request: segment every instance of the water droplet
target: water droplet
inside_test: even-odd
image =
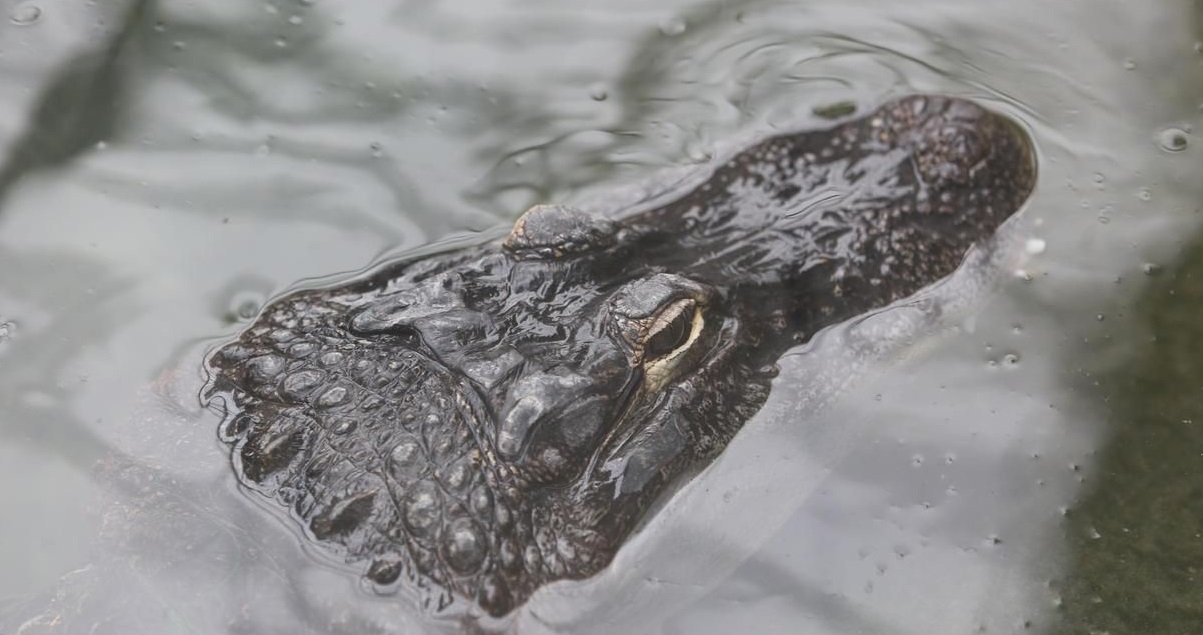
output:
[[[400,576],[403,570],[402,563],[394,557],[387,557],[372,562],[366,574],[371,580],[380,585],[386,586],[395,582]]]
[[[711,150],[698,144],[690,143],[686,149],[686,155],[691,162],[697,164],[706,163],[712,159],[713,155]]]
[[[336,351],[327,351],[320,357],[319,362],[324,366],[334,366],[339,364],[343,361],[344,357],[343,353]]]
[[[16,6],[10,14],[10,18],[13,23],[22,26],[32,25],[42,17],[42,9],[33,3],[23,3]]]
[[[524,551],[524,561],[526,570],[532,573],[537,572],[541,569],[542,561],[541,555],[537,548],[533,545],[528,545]]]
[[[1039,238],[1032,238],[1027,240],[1025,246],[1028,253],[1035,255],[1043,253],[1046,248],[1046,241]]]
[[[296,398],[303,397],[314,389],[324,380],[325,376],[323,372],[311,370],[303,370],[290,374],[285,378],[281,387],[286,396]]]
[[[421,476],[427,464],[427,460],[416,440],[407,437],[395,446],[390,454],[392,475],[404,484],[418,480]]]
[[[342,386],[335,386],[323,393],[319,398],[316,404],[320,407],[326,408],[336,406],[346,401],[348,394],[348,390]]]
[[[247,378],[258,383],[264,383],[276,377],[285,368],[285,360],[277,355],[265,355],[253,358],[246,363],[245,370]]]
[[[1171,127],[1163,130],[1158,134],[1158,142],[1160,147],[1167,152],[1181,152],[1187,148],[1189,140],[1189,135],[1185,130],[1175,127]]]
[[[435,529],[442,514],[442,496],[437,486],[429,481],[419,481],[408,493],[405,504],[405,521],[414,533],[420,535],[427,535]]]
[[[1104,321],[1105,319],[1105,315],[1101,313],[1096,315],[1096,320],[1100,322]]]
[[[659,30],[666,36],[676,36],[685,32],[686,28],[686,24],[684,20],[678,17],[673,17],[663,21],[659,26]]]
[[[590,87],[589,92],[590,97],[595,101],[605,101],[608,97],[608,93],[603,84],[595,84]]]
[[[299,342],[289,347],[288,350],[289,355],[295,358],[302,359],[312,355],[317,349],[317,345],[311,342]]]
[[[466,518],[459,518],[452,522],[445,535],[444,550],[444,556],[447,562],[453,570],[462,575],[474,572],[485,559],[487,544],[484,534],[473,520]]]
[[[469,500],[471,509],[478,517],[486,520],[491,518],[493,507],[493,500],[491,492],[484,484],[477,486],[471,493]]]
[[[520,561],[520,556],[517,549],[511,540],[505,539],[501,544],[498,550],[499,552],[502,567],[510,571],[514,570]]]

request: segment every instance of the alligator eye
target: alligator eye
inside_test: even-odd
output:
[[[645,385],[654,391],[678,375],[694,356],[691,352],[700,338],[705,326],[704,312],[694,299],[676,300],[653,318],[642,341],[642,355]]]
[[[688,300],[682,300],[672,304],[653,321],[649,328],[643,344],[644,358],[650,360],[664,358],[681,348],[688,342],[692,333],[696,310],[695,302]]]

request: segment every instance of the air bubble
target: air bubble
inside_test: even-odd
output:
[[[278,48],[283,48],[287,47],[288,43],[286,38],[282,37],[277,37],[274,41],[274,45]]]
[[[42,16],[42,9],[33,3],[23,3],[15,7],[10,14],[11,23],[22,26],[27,26],[36,23]]]
[[[1156,275],[1161,272],[1162,267],[1155,263],[1147,262],[1142,264],[1142,270],[1145,275]]]
[[[1027,240],[1025,246],[1028,253],[1035,255],[1043,253],[1046,248],[1046,241],[1038,238],[1032,238]]]
[[[235,297],[230,308],[230,313],[240,320],[248,320],[254,318],[259,311],[262,301],[257,295],[253,297]]]
[[[1003,356],[1003,362],[1005,365],[1013,367],[1018,365],[1020,359],[1018,355],[1013,353],[1011,353]]]
[[[1163,130],[1158,134],[1158,143],[1162,150],[1173,153],[1184,151],[1188,147],[1189,135],[1185,130],[1175,127],[1171,127]]]
[[[1126,58],[1123,63],[1123,68],[1126,70],[1132,70],[1136,69],[1137,65],[1136,61],[1131,58]]]
[[[303,24],[303,18],[299,15],[291,15],[288,20],[289,24],[296,26]]]
[[[686,29],[686,25],[685,21],[677,17],[673,17],[662,22],[659,27],[660,32],[666,36],[676,36],[684,33]]]
[[[589,90],[589,95],[592,100],[600,102],[608,99],[608,93],[603,84],[593,84]]]
[[[373,142],[368,145],[374,158],[380,158],[384,156],[384,150],[383,145],[379,142]]]
[[[1146,187],[1141,187],[1137,192],[1137,197],[1141,200],[1146,202],[1151,200],[1152,196],[1152,193],[1150,189]]]

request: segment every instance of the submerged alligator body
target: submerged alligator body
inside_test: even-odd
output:
[[[604,218],[557,206],[538,206],[523,214],[505,240],[388,265],[339,286],[294,292],[269,304],[253,324],[208,359],[209,395],[223,400],[228,414],[221,430],[243,483],[288,507],[313,538],[360,567],[379,588],[412,583],[429,600],[470,599],[492,615],[506,614],[550,580],[588,577],[606,566],[657,495],[681,473],[714,457],[766,399],[778,356],[826,326],[905,297],[953,272],[972,245],[986,239],[1025,202],[1035,182],[1034,154],[1026,134],[1012,121],[964,100],[912,95],[826,129],[776,136],[742,151],[677,200]]]

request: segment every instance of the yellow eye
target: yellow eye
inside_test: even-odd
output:
[[[670,305],[653,319],[647,330],[642,349],[642,358],[646,388],[657,390],[678,375],[682,368],[686,367],[693,356],[694,345],[699,341],[705,325],[704,311],[693,299],[683,299]]]
[[[696,304],[691,300],[681,300],[671,305],[657,317],[649,327],[643,345],[644,359],[649,361],[665,357],[682,347],[688,342],[692,333],[696,310]]]

